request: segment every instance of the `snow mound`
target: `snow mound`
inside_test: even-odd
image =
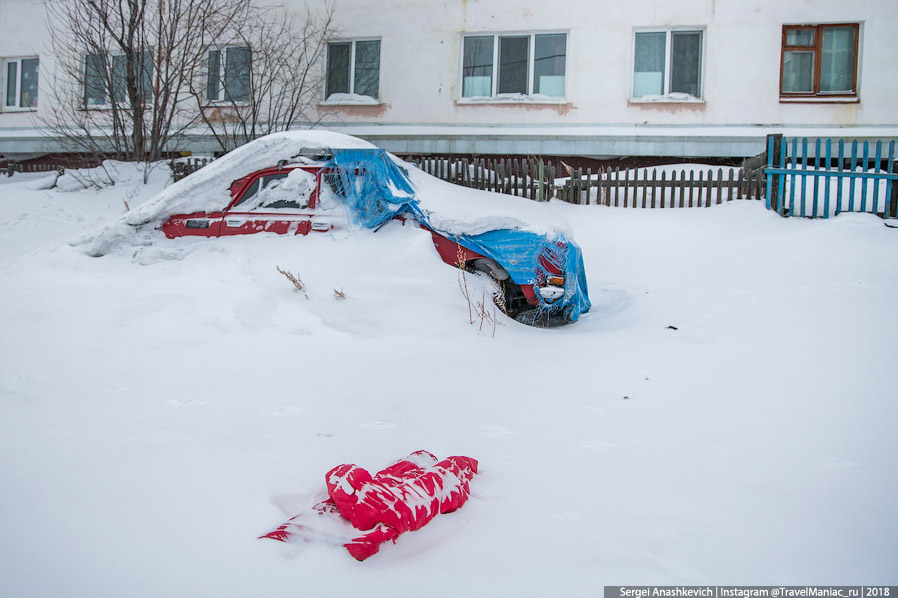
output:
[[[524,230],[541,235],[553,235],[559,233],[572,237],[571,227],[566,219],[549,204],[536,202],[526,198],[467,188],[437,179],[414,166],[403,162],[422,210],[428,214],[431,225],[436,229],[454,235],[477,235],[496,230]]]
[[[56,188],[64,192],[75,192],[93,189],[98,190],[118,185],[130,186],[142,184],[145,177],[157,170],[163,172],[165,176],[169,176],[169,167],[164,161],[151,164],[119,161],[113,160],[105,160],[101,165],[93,168],[69,169],[56,179]]]

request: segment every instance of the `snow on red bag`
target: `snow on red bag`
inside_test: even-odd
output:
[[[451,512],[461,507],[470,496],[469,482],[477,470],[478,462],[470,457],[453,456],[438,462],[435,456],[425,451],[417,451],[372,476],[367,470],[352,464],[346,464],[335,467],[324,476],[329,497],[311,509],[318,515],[333,515],[335,511],[356,529],[367,533],[352,538],[343,544],[355,559],[363,560],[377,553],[381,544],[397,538],[401,533],[417,530],[439,514]],[[301,513],[264,537],[285,541],[309,537],[308,517]]]

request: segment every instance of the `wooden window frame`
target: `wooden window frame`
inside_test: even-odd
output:
[[[818,102],[824,102],[828,100],[835,102],[850,100],[858,101],[858,68],[860,27],[859,23],[834,23],[826,24],[783,25],[781,37],[781,55],[779,79],[780,101],[803,100]],[[843,92],[820,92],[820,77],[822,49],[822,33],[826,28],[850,27],[854,29],[854,58],[851,90]],[[790,51],[803,52],[813,51],[814,55],[813,80],[813,90],[809,92],[783,92],[783,78],[785,58],[785,53]],[[804,46],[787,45],[787,32],[796,30],[814,30],[814,45]]]

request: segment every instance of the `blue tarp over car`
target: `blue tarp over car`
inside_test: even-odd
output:
[[[529,231],[514,229],[498,229],[475,235],[454,235],[435,227],[415,197],[414,191],[406,173],[383,149],[334,149],[330,165],[340,187],[339,192],[357,223],[365,227],[375,229],[402,213],[415,218],[423,225],[442,234],[463,246],[493,260],[504,268],[517,285],[541,286],[551,273],[547,267],[565,273],[565,295],[549,304],[536,292],[540,310],[551,311],[568,310],[570,320],[574,321],[591,307],[581,250],[573,240],[559,232],[552,235],[542,235]]]

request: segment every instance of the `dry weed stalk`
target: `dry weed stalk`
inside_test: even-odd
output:
[[[304,284],[299,276],[300,275],[295,275],[288,271],[281,270],[277,265],[276,270],[286,277],[294,286],[294,292],[302,292],[306,299],[308,300],[309,298],[305,290]]]
[[[335,298],[340,299],[345,299],[346,297],[344,292],[342,288],[339,291],[335,289],[333,290]]]
[[[477,314],[480,319],[479,330],[482,331],[483,329],[484,322],[488,322],[491,326],[491,336],[494,337],[496,332],[497,325],[502,324],[498,321],[495,302],[495,299],[490,309],[487,309],[488,302],[487,302],[485,290],[481,300],[476,303]]]
[[[467,259],[461,246],[459,245],[457,249],[457,265],[460,270],[458,281],[463,295],[467,301],[469,310],[469,323],[473,325],[474,321],[473,308],[467,283],[467,274],[466,267]]]
[[[492,302],[487,299],[485,289],[480,300],[472,300],[467,281],[467,260],[463,250],[459,245],[457,252],[457,264],[460,269],[458,281],[460,289],[468,304],[469,312],[469,324],[474,325],[479,318],[479,331],[483,331],[484,323],[488,323],[491,327],[491,336],[495,336],[497,326],[502,324],[498,320],[496,307],[498,306],[506,316],[508,315],[506,310],[504,289],[501,283],[496,279],[497,289],[492,295]]]

